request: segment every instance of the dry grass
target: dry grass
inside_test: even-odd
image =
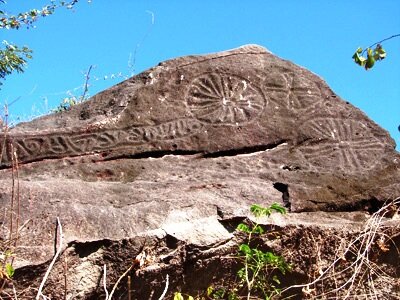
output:
[[[400,197],[386,204],[369,218],[365,224],[364,228],[351,242],[338,248],[334,261],[324,268],[320,264],[319,271],[319,276],[307,284],[290,286],[282,292],[290,292],[290,290],[296,288],[302,288],[304,298],[313,299],[381,299],[400,299],[400,296],[393,295],[393,290],[396,286],[400,288],[400,280],[389,276],[385,270],[374,262],[378,252],[388,252],[392,246],[400,259],[400,253],[392,239],[400,234],[400,227],[398,224],[395,230],[390,230],[385,224],[391,216],[398,214],[400,205]],[[320,257],[320,248],[315,244],[317,251],[317,257]]]

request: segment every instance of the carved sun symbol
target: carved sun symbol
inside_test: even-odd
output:
[[[299,130],[321,142],[316,145],[309,145],[300,148],[303,156],[310,162],[316,166],[322,166],[324,169],[326,164],[330,164],[344,171],[363,171],[367,169],[371,169],[379,164],[384,148],[384,144],[377,137],[372,134],[368,126],[357,120],[349,119],[323,118],[316,118],[302,125]]]
[[[265,101],[261,92],[257,89],[247,80],[237,76],[227,74],[207,73],[195,78],[190,85],[187,96],[187,105],[194,116],[198,119],[205,122],[215,124],[226,124],[235,125],[248,122],[260,115],[265,105]]]

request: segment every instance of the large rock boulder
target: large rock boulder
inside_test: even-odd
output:
[[[50,274],[44,293],[58,299],[68,297],[97,299],[104,292],[102,288],[103,264],[109,265],[107,283],[110,288],[145,247],[153,256],[153,265],[140,272],[131,272],[136,279],[133,289],[139,299],[158,299],[164,287],[166,274],[175,275],[170,281],[170,292],[179,288],[196,291],[225,276],[216,257],[234,251],[237,240],[233,233],[234,226],[247,216],[248,207],[254,203],[268,205],[278,201],[292,213],[278,222],[283,231],[298,237],[300,228],[310,228],[320,236],[347,236],[360,231],[367,214],[371,214],[400,195],[400,157],[390,136],[362,112],[335,94],[322,79],[307,70],[275,56],[260,46],[250,45],[229,51],[209,55],[183,57],[164,62],[101,93],[65,112],[49,115],[3,131],[1,142],[0,202],[5,211],[1,218],[3,241],[15,238],[15,228],[23,224],[14,249],[15,285],[27,295],[34,294],[55,252],[54,242],[57,216],[63,227],[62,258],[58,260]],[[298,269],[298,283],[312,277],[304,269]],[[120,298],[125,296],[127,287],[124,283],[119,291]],[[312,239],[308,238],[301,250],[312,246]]]

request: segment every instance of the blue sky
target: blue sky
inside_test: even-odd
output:
[[[400,0],[369,1],[327,0],[235,1],[209,0],[178,1],[154,0],[142,1],[120,0],[116,1],[98,0],[87,1],[80,0],[73,10],[59,9],[51,16],[41,19],[35,23],[36,28],[15,30],[0,30],[0,39],[30,47],[34,52],[25,73],[7,77],[0,91],[0,103],[12,103],[9,108],[12,120],[22,120],[45,113],[59,104],[61,100],[71,94],[78,96],[82,93],[85,71],[92,65],[89,93],[93,95],[123,80],[125,76],[136,74],[165,60],[179,56],[210,53],[237,47],[244,44],[254,43],[264,46],[277,55],[309,69],[323,78],[338,95],[361,109],[372,119],[388,131],[399,146],[400,134],[397,128],[400,123],[400,38],[390,40],[382,44],[388,53],[387,59],[377,63],[373,69],[367,72],[353,63],[350,57],[358,46],[366,47],[391,35],[400,33]],[[6,4],[0,4],[0,9],[12,13],[22,12],[30,8],[39,8],[50,2],[41,0],[31,1],[8,0]]]

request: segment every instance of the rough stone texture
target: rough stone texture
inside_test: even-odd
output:
[[[133,286],[138,299],[158,299],[164,287],[166,273],[171,275],[171,287],[197,291],[207,286],[213,277],[217,281],[227,274],[232,266],[221,268],[220,256],[235,252],[238,237],[233,236],[233,227],[246,217],[249,205],[256,203],[267,205],[277,201],[293,212],[280,225],[290,246],[292,260],[300,265],[294,251],[312,246],[309,239],[295,245],[294,239],[302,232],[322,239],[332,234],[345,236],[359,232],[365,219],[365,213],[374,213],[386,201],[393,200],[400,195],[400,157],[390,136],[360,111],[334,94],[323,80],[306,70],[275,56],[260,46],[250,45],[229,51],[202,56],[189,56],[164,62],[101,93],[66,112],[46,116],[2,132],[1,145],[0,202],[5,212],[0,218],[3,240],[9,236],[11,203],[14,198],[14,215],[20,202],[20,224],[26,223],[20,234],[16,255],[16,287],[27,288],[25,297],[33,294],[54,254],[55,217],[60,217],[64,231],[63,258],[56,263],[45,291],[56,299],[62,298],[65,289],[69,297],[97,299],[103,293],[101,279],[104,262],[109,266],[108,284],[110,288],[144,247],[154,255],[154,266],[137,272]],[[314,264],[303,262],[304,267],[292,282],[301,282],[312,277],[310,273],[303,272]],[[399,265],[393,264],[392,278],[399,278]],[[126,283],[120,292],[119,297],[126,297]],[[326,212],[343,212],[340,217]],[[332,250],[321,246],[333,258]],[[67,274],[67,287],[61,284]],[[17,159],[19,167],[10,168]]]

